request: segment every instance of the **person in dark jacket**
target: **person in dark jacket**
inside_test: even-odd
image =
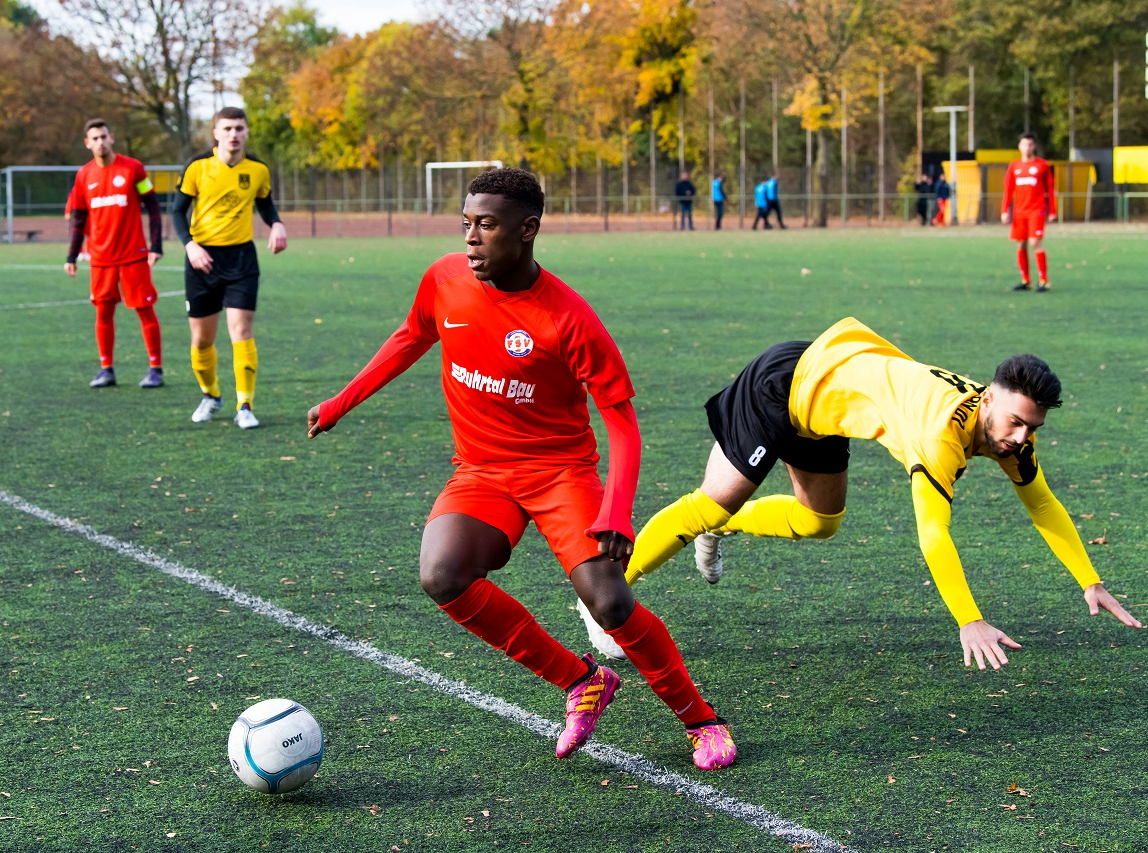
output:
[[[680,179],[675,185],[674,194],[680,205],[680,223],[679,230],[686,230],[687,220],[689,230],[694,230],[692,211],[693,200],[696,193],[696,188],[690,180],[688,171],[681,171]]]

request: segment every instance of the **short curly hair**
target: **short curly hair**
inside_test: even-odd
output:
[[[1022,394],[1035,402],[1041,408],[1047,410],[1060,407],[1063,403],[1060,397],[1062,389],[1060,380],[1045,361],[1031,354],[1018,354],[1007,359],[997,366],[993,382],[1009,391]]]
[[[544,211],[545,196],[537,179],[531,172],[517,168],[497,168],[482,173],[471,181],[467,190],[468,194],[487,194],[503,196],[516,202],[526,209],[530,214],[541,217]]]

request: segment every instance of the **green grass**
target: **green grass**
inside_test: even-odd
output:
[[[583,756],[558,763],[551,742],[0,504],[0,652],[4,660],[0,749],[0,850],[319,849],[327,851],[507,849],[790,850],[787,843]],[[641,599],[666,620],[703,692],[733,724],[741,757],[726,773],[696,773],[681,728],[627,664],[618,667],[627,684],[599,727],[599,739],[863,850],[1141,850],[1148,831],[1145,635],[1088,614],[1077,586],[1050,554],[995,465],[975,462],[957,489],[953,533],[985,617],[1025,645],[1001,673],[965,671],[955,626],[931,584],[916,544],[906,475],[878,445],[854,443],[848,515],[839,535],[828,542],[729,541],[725,580],[712,589],[693,570],[689,552],[638,586]],[[118,312],[117,366],[122,386],[97,392],[85,386],[97,368],[90,306],[5,310],[2,306],[83,298],[87,288],[61,274],[59,246],[0,246],[0,490],[154,552],[553,720],[561,717],[562,695],[452,624],[418,588],[417,557],[423,519],[450,470],[451,441],[434,352],[316,442],[305,441],[305,410],[341,388],[407,313],[421,271],[456,240],[295,241],[284,257],[266,257],[256,333],[260,354],[257,431],[188,421],[199,394],[190,372],[181,298],[160,299],[169,385],[151,393],[134,387],[147,362],[132,312]],[[710,441],[701,404],[769,343],[811,338],[845,314],[859,317],[917,358],[986,380],[1001,357],[1033,350],[1062,375],[1067,401],[1042,430],[1042,463],[1052,487],[1078,522],[1100,574],[1142,620],[1146,614],[1148,346],[1143,333],[1148,242],[1133,234],[1058,230],[1049,240],[1054,292],[1013,294],[1013,253],[1001,231],[544,236],[539,260],[588,297],[622,348],[634,379],[646,451],[635,514],[639,522],[698,483]],[[277,694],[297,699],[321,720],[330,745],[318,780],[282,799],[255,794],[234,779],[224,755],[228,727],[245,706]],[[587,648],[569,582],[533,529],[496,579],[572,649]],[[161,292],[182,287],[178,272],[156,273]],[[220,375],[229,389],[231,355],[224,342]],[[787,492],[784,475],[775,471],[764,488]]]

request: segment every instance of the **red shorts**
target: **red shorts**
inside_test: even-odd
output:
[[[520,540],[528,523],[532,520],[567,573],[580,564],[600,556],[596,539],[587,536],[586,531],[596,522],[604,492],[596,465],[568,466],[544,469],[481,466],[463,463],[457,469],[432,507],[428,521],[445,514],[458,513],[477,519],[502,531],[514,547]]]
[[[129,309],[137,309],[154,305],[158,295],[153,283],[149,266],[146,259],[128,264],[90,267],[91,283],[90,301],[94,303],[103,302],[118,302],[122,300]]]
[[[1029,239],[1041,239],[1044,235],[1046,218],[1044,213],[1040,212],[1014,214],[1010,231],[1010,239],[1014,241],[1023,241]]]

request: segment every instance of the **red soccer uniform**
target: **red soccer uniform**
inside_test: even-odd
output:
[[[405,322],[344,392],[321,405],[320,422],[325,429],[420,358],[437,341],[442,341],[442,384],[451,419],[456,451],[454,462],[487,465],[535,463],[547,466],[594,463],[599,460],[587,410],[587,390],[601,409],[632,399],[634,390],[620,352],[597,316],[582,298],[558,278],[544,270],[529,291],[506,293],[476,280],[463,253],[446,255],[427,269]]]
[[[114,161],[104,168],[92,160],[79,170],[69,202],[72,210],[87,210],[87,246],[93,267],[128,264],[147,259],[148,250],[142,225],[141,210],[141,196],[153,188],[141,162],[123,155],[116,155]]]

